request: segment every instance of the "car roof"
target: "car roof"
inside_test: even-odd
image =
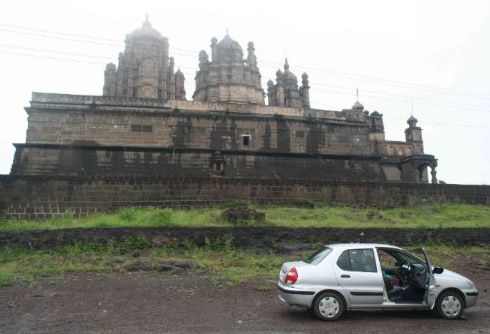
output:
[[[370,248],[388,248],[401,249],[400,247],[392,245],[387,244],[373,243],[340,243],[336,244],[330,244],[325,246],[335,249],[340,249],[344,250],[349,249]]]

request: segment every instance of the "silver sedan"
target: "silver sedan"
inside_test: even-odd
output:
[[[387,310],[410,310],[421,309],[432,310],[439,316],[446,319],[458,319],[466,308],[474,306],[478,297],[478,291],[472,281],[461,275],[446,269],[431,266],[425,250],[422,249],[422,256],[418,257],[398,247],[391,245],[360,243],[326,245],[306,261],[288,262],[284,263],[280,271],[278,285],[280,299],[288,304],[311,308],[321,320],[336,320],[347,310],[370,310],[374,309]]]

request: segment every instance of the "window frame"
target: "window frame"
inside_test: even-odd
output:
[[[376,259],[377,253],[373,248],[356,248],[354,249],[347,249],[342,252],[337,259],[336,264],[336,266],[340,269],[344,271],[352,272],[373,273],[379,273],[379,270]],[[352,270],[351,251],[372,251],[374,267],[375,271],[356,270]],[[343,254],[347,252],[348,256],[349,269],[345,269],[339,266],[338,262],[343,255]]]

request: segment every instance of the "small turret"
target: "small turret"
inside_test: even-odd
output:
[[[407,124],[410,126],[405,130],[406,142],[410,143],[414,143],[416,148],[417,148],[416,153],[422,154],[423,152],[423,146],[422,129],[416,125],[418,121],[413,115],[407,120]]]
[[[112,63],[106,64],[106,68],[104,72],[104,80],[103,95],[106,96],[116,96],[116,89],[117,79],[116,81],[117,74],[116,65]]]
[[[199,59],[199,66],[200,70],[205,70],[207,65],[209,64],[209,59],[208,55],[205,50],[201,50],[198,57]]]
[[[250,41],[248,44],[247,52],[248,50],[247,62],[248,66],[253,67],[251,68],[256,68],[257,64],[257,58],[255,54],[255,52],[254,43]]]
[[[186,100],[185,81],[185,77],[183,73],[182,73],[180,69],[179,68],[175,74],[175,99],[178,100]]]
[[[278,69],[276,73],[276,84],[268,85],[268,93],[269,105],[292,107],[302,109],[310,109],[309,96],[309,92],[308,77],[306,73],[302,75],[302,86],[298,88],[298,81],[296,75],[290,71],[290,66],[286,57],[284,65],[284,72]]]
[[[308,74],[303,72],[302,77],[302,85],[300,88],[300,95],[302,100],[303,108],[305,109],[309,109],[310,107],[310,102],[309,91],[310,87],[309,85]]]
[[[410,128],[415,128],[418,121],[412,114],[408,120],[407,121],[407,125],[408,123]]]
[[[212,37],[211,42],[211,46],[210,44],[211,50],[211,59],[212,61],[216,61],[217,55],[217,39],[216,37]],[[205,51],[204,50],[200,51],[205,53]],[[199,58],[201,58],[200,55]]]

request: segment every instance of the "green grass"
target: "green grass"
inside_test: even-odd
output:
[[[312,208],[304,208],[281,206],[260,206],[254,208],[266,213],[266,221],[259,223],[255,222],[251,225],[286,227],[334,227],[367,228],[373,227],[396,228],[435,228],[490,227],[490,206],[458,204],[433,204],[427,205],[383,209],[319,206]],[[180,210],[148,208],[138,209],[128,208],[112,214],[96,214],[87,218],[77,219],[68,216],[42,221],[12,221],[0,222],[0,232],[45,229],[117,227],[223,227],[236,226],[220,219],[220,215],[223,208],[209,208],[183,209]]]
[[[258,252],[251,250],[233,248],[230,237],[220,240],[211,241],[200,247],[193,244],[175,245],[163,247],[155,247],[136,238],[119,244],[78,244],[71,246],[66,246],[51,250],[33,250],[6,248],[0,250],[0,286],[10,285],[16,282],[30,282],[41,277],[59,276],[70,272],[91,272],[114,273],[127,272],[131,266],[138,262],[154,266],[169,261],[186,261],[194,264],[198,267],[189,273],[210,280],[218,287],[225,287],[251,281],[257,281],[257,289],[263,290],[268,289],[270,284],[264,284],[269,280],[275,280],[282,262],[305,259],[313,251],[305,251],[294,254],[283,255],[270,252]],[[436,265],[450,268],[462,258],[471,259],[472,264],[485,268],[490,265],[490,248],[483,246],[461,247],[453,247],[446,245],[429,245],[427,249],[432,262]]]
[[[143,262],[148,265],[153,266],[170,261],[185,261],[196,265],[195,273],[209,278],[218,286],[231,285],[244,282],[254,278],[273,277],[277,272],[281,264],[286,258],[273,253],[258,253],[252,250],[237,249],[233,247],[231,238],[226,238],[210,241],[199,247],[190,243],[182,245],[172,245],[164,247],[155,247],[136,238],[117,244],[79,244],[61,247],[51,250],[38,250],[34,251],[18,248],[6,248],[0,249],[0,286],[10,285],[14,282],[29,282],[37,278],[55,276],[72,272],[125,272],[137,262]]]

